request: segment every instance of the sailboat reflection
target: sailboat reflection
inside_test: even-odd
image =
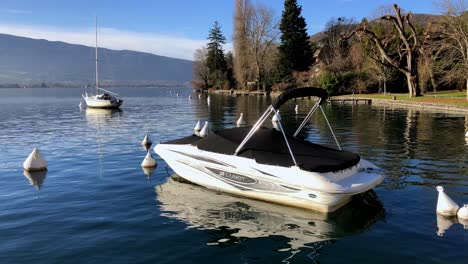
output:
[[[187,182],[174,173],[165,184],[156,187],[157,199],[161,204],[162,215],[171,218],[175,218],[185,222],[191,227],[203,230],[219,230],[226,227],[232,230],[231,238],[241,237],[246,238],[268,237],[273,235],[286,237],[290,239],[288,243],[291,250],[298,249],[310,243],[337,239],[350,235],[362,232],[379,219],[384,217],[384,210],[382,204],[375,199],[375,193],[369,192],[357,197],[349,204],[332,214],[325,214],[253,200],[241,198],[215,192]]]
[[[24,170],[23,173],[23,174],[28,180],[31,185],[35,186],[36,190],[40,190],[46,177],[47,171],[48,170],[36,171],[28,171]]]
[[[92,126],[97,129],[101,129],[109,125],[112,118],[116,117],[120,117],[122,113],[122,109],[108,109],[90,108],[86,108],[86,119],[88,123]]]
[[[118,128],[120,125],[119,119],[121,115],[122,111],[121,109],[112,109],[90,108],[86,108],[86,119],[89,125],[93,128],[97,130],[96,137],[96,141],[97,151],[99,163],[99,177],[102,177],[103,173],[103,159],[105,143],[109,140],[109,136],[103,136],[108,128]],[[116,117],[117,121],[116,123],[113,119]]]

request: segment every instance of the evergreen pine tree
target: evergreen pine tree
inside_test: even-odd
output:
[[[290,81],[292,76],[292,71],[307,71],[311,65],[313,60],[313,55],[308,34],[307,33],[305,19],[302,17],[301,12],[302,8],[298,5],[296,0],[285,0],[280,26],[281,34],[281,43],[279,47],[279,62],[277,71],[279,75],[278,77],[284,81]]]
[[[216,87],[221,87],[226,80],[226,75],[227,67],[224,53],[222,45],[226,43],[226,39],[222,33],[219,25],[216,20],[213,26],[210,30],[208,38],[209,42],[207,46],[207,65],[210,73],[210,77],[212,85]]]

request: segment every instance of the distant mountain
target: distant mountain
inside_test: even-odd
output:
[[[4,34],[0,34],[0,83],[17,83],[24,85],[35,83],[64,83],[77,84],[94,83],[95,67],[94,47],[85,46],[53,41],[33,39]],[[125,50],[114,50],[99,48],[99,78],[102,83],[126,83],[133,84],[158,83],[165,84],[189,82],[192,78],[192,61],[161,56],[148,53]]]

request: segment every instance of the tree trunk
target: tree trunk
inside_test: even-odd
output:
[[[429,71],[431,84],[433,89],[433,92],[437,92],[437,84],[435,80],[434,73],[433,75],[433,71],[430,67]]]
[[[261,81],[260,74],[260,68],[258,59],[254,60],[256,61],[256,75],[257,91],[261,90],[260,89],[260,84],[261,86],[260,79]]]
[[[466,99],[468,100],[468,77],[466,80],[466,85],[467,95]]]
[[[387,87],[386,83],[387,81],[386,77],[384,75],[383,82],[383,91],[384,95],[386,95]]]
[[[379,83],[378,87],[380,87],[378,89],[378,93],[381,94],[382,94],[382,78],[379,78]]]
[[[405,73],[405,74],[407,81],[409,96],[409,97],[413,97],[415,96],[414,93],[415,89],[414,91],[414,86],[415,84],[413,80],[412,82],[412,77],[410,73],[409,72]]]

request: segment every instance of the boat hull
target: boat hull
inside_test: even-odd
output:
[[[226,155],[200,150],[191,145],[180,145],[158,144],[154,150],[178,175],[191,182],[214,190],[265,201],[322,212],[333,212],[350,201],[352,196],[366,191],[378,185],[383,180],[383,176],[376,172],[378,168],[364,160],[348,171],[342,171],[334,173],[319,173],[306,171],[296,167],[283,167],[256,163],[255,160],[231,155]],[[357,181],[361,184],[352,184]]]
[[[110,100],[96,99],[92,97],[85,97],[86,96],[83,97],[87,106],[88,107],[92,108],[111,109],[118,109],[122,104],[122,100]]]

